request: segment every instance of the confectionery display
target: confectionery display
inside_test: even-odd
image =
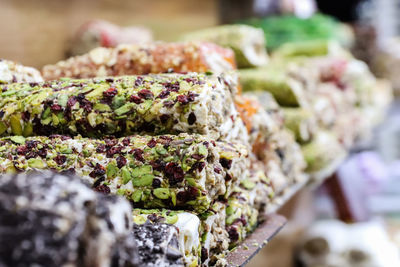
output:
[[[153,42],[147,32],[142,39],[135,35],[135,29],[122,28],[100,21],[91,22],[82,28],[71,51],[73,57],[43,67],[41,71],[6,60],[0,60],[0,201],[0,240],[9,246],[0,246],[0,266],[189,266],[229,266],[228,255],[244,242],[282,202],[292,189],[316,181],[315,174],[323,172],[359,142],[369,137],[373,129],[381,120],[392,97],[391,87],[383,80],[377,79],[363,62],[354,58],[345,46],[352,41],[346,27],[320,14],[298,24],[298,19],[288,17],[247,20],[238,24],[217,26],[183,34],[176,42]],[[290,33],[295,27],[309,33],[304,43]],[[276,32],[286,33],[280,37]]]

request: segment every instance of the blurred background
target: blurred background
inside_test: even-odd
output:
[[[52,64],[69,56],[83,53],[97,46],[112,46],[120,42],[135,42],[155,40],[174,41],[183,33],[216,25],[241,22],[262,28],[265,32],[268,52],[272,52],[283,44],[292,42],[325,39],[334,39],[350,50],[358,58],[366,62],[375,75],[389,80],[397,93],[400,88],[400,19],[400,1],[396,0],[229,0],[129,0],[0,0],[0,57],[16,61],[28,66],[40,68],[46,64]],[[374,135],[366,141],[356,146],[336,173],[336,181],[341,189],[342,201],[335,200],[337,193],[332,191],[332,185],[324,184],[304,189],[289,201],[279,212],[288,217],[288,224],[281,233],[250,262],[247,266],[389,266],[398,266],[400,246],[400,103],[395,99],[381,125],[374,130]]]

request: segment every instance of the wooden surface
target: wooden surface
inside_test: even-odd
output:
[[[280,231],[286,223],[286,219],[282,216],[277,214],[269,214],[263,223],[259,225],[257,229],[249,236],[245,239],[243,243],[239,245],[236,249],[228,254],[227,258],[228,266],[244,266]]]

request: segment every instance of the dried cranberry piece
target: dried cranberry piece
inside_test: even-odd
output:
[[[67,102],[67,107],[69,107],[69,108],[75,105],[78,100],[76,96],[73,96],[69,97],[69,98]]]
[[[157,141],[153,138],[147,143],[147,147],[148,146],[151,148],[155,147],[157,145]]]
[[[121,152],[123,148],[122,146],[115,146],[110,148],[109,148],[106,153],[106,157],[110,158],[114,156],[116,154],[122,153]]]
[[[156,178],[154,178],[152,184],[153,188],[159,188],[161,185],[161,180]]]
[[[45,158],[47,155],[47,149],[45,148],[43,148],[37,151],[37,156],[38,154],[41,158]]]
[[[136,160],[143,162],[145,161],[143,157],[143,155],[144,151],[140,149],[136,148],[134,150],[133,148],[133,153]]]
[[[202,247],[201,252],[201,262],[204,263],[209,257],[208,250],[206,248]]]
[[[161,91],[161,93],[156,97],[162,99],[163,99],[170,95],[170,91],[166,90],[165,90]]]
[[[188,117],[188,123],[189,125],[193,125],[196,121],[197,120],[196,115],[192,112],[191,112]]]
[[[57,155],[54,159],[55,162],[59,165],[63,165],[66,161],[67,157],[66,159],[66,156],[62,155]]]
[[[185,191],[181,191],[177,193],[177,197],[176,195],[178,201],[184,203],[188,201],[188,193]]]
[[[26,122],[29,121],[30,117],[30,113],[27,111],[25,111],[21,113],[21,116],[22,120]]]
[[[187,192],[188,192],[188,196],[190,200],[193,200],[197,198],[199,192],[198,188],[191,186],[189,186]]]
[[[122,156],[118,156],[116,159],[117,164],[118,168],[121,168],[126,165],[127,162],[126,158]]]
[[[150,164],[152,166],[153,170],[160,171],[164,171],[166,164],[166,163],[158,159],[154,161],[151,161]]]
[[[197,160],[199,160],[203,158],[204,158],[204,156],[199,154],[193,154],[192,157],[193,158]]]
[[[175,103],[173,101],[169,100],[163,102],[163,106],[169,108],[173,107]]]
[[[227,231],[229,235],[230,240],[234,242],[239,240],[239,233],[235,226],[229,226],[227,230]]]
[[[103,176],[106,172],[105,168],[101,165],[101,164],[97,163],[96,164],[93,171],[88,175],[93,178],[101,176]]]
[[[165,173],[167,178],[168,178],[171,185],[174,185],[182,181],[184,177],[184,173],[181,167],[176,164],[176,163],[171,162],[167,164],[164,170]]]
[[[118,141],[117,139],[113,138],[107,138],[106,140],[105,138],[106,147],[109,148],[114,146],[117,145]]]
[[[143,84],[143,77],[138,77],[135,81],[135,86],[139,86]]]
[[[189,102],[193,102],[197,96],[198,96],[200,95],[192,92],[189,92],[188,95],[188,100]]]
[[[18,146],[16,150],[17,152],[17,154],[22,155],[24,155],[29,151],[27,147],[25,146]]]
[[[38,143],[38,141],[31,140],[27,140],[25,144],[28,149],[32,149],[36,147]]]
[[[123,145],[128,146],[130,143],[130,139],[131,138],[127,137],[123,139],[122,142]]]
[[[206,162],[195,162],[192,166],[190,170],[190,172],[192,172],[196,170],[197,169],[200,173],[204,168],[206,164],[204,163]]]
[[[145,99],[152,99],[154,95],[153,94],[150,90],[146,89],[143,89],[139,91],[138,94],[139,97]]]
[[[187,104],[188,103],[189,103],[188,97],[185,95],[178,95],[177,97],[177,101],[181,103],[183,105]]]
[[[133,103],[139,104],[143,102],[143,101],[140,97],[135,95],[131,95],[129,99],[130,101],[131,102],[135,102]]]
[[[109,83],[115,82],[114,81],[114,79],[112,78],[106,78],[105,81]]]
[[[61,106],[57,104],[54,104],[50,106],[51,110],[56,112],[57,111],[61,111],[62,109],[62,107]]]
[[[118,94],[118,90],[116,88],[112,87],[110,87],[110,88],[103,92],[103,96],[106,98],[112,98],[116,95]]]
[[[230,169],[232,164],[232,160],[229,160],[225,158],[221,158],[219,161],[222,166],[227,169]]]
[[[220,174],[222,170],[221,168],[217,167],[215,167],[214,170],[215,173]]]
[[[170,115],[166,114],[162,114],[160,117],[161,124],[162,122],[163,124],[167,122],[170,117]]]
[[[164,221],[165,219],[164,217],[160,216],[157,215],[153,213],[153,214],[148,215],[147,219],[152,222],[155,223],[159,223]]]
[[[101,144],[96,148],[96,152],[98,153],[102,153],[106,152],[106,146],[102,144]]]
[[[94,188],[95,191],[105,194],[110,194],[111,190],[110,189],[107,185],[103,184],[101,185],[100,185]]]
[[[228,173],[226,173],[225,180],[225,181],[229,181],[232,180],[232,176]]]

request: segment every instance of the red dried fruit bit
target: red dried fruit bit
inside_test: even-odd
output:
[[[16,150],[18,152],[16,153],[20,155],[24,155],[29,151],[28,149],[25,145],[21,146],[18,146]]]
[[[160,171],[164,171],[166,164],[166,163],[158,159],[154,161],[151,161],[150,164],[152,166],[153,170]]]
[[[25,144],[28,149],[32,149],[36,147],[39,142],[37,141],[31,140],[27,140]]]
[[[116,144],[117,146],[118,140],[114,138],[108,138],[106,139],[105,140],[106,146],[109,148],[115,146]]]
[[[171,137],[167,136],[159,136],[159,141],[161,144],[169,146],[169,145],[172,141],[173,139]]]
[[[63,165],[66,161],[67,157],[66,159],[66,156],[62,155],[57,155],[54,159],[55,162],[59,165]]]
[[[93,178],[103,176],[106,172],[105,168],[101,165],[101,164],[97,163],[96,164],[93,171],[88,175]]]
[[[193,125],[196,121],[197,119],[194,113],[192,112],[191,112],[188,117],[188,123],[189,125]]]
[[[54,105],[50,105],[52,106],[50,107],[52,111],[61,111],[62,109],[62,107],[61,106],[57,104],[52,104]]]
[[[189,103],[188,97],[185,95],[178,95],[177,97],[177,101],[181,103],[183,105],[187,104],[188,103]]]
[[[161,124],[162,122],[163,124],[167,122],[170,117],[170,115],[166,114],[162,114],[160,117]]]
[[[157,141],[153,138],[147,143],[147,147],[148,146],[151,148],[155,147],[157,145]]]
[[[127,137],[123,139],[122,142],[123,145],[128,146],[130,143],[130,139],[131,138]]]
[[[230,240],[234,242],[238,241],[239,239],[239,233],[235,226],[229,226],[227,229],[227,231],[229,235]]]
[[[107,185],[103,184],[101,185],[100,185],[94,188],[95,191],[105,194],[110,194],[111,192],[110,188]]]
[[[173,101],[169,100],[163,102],[163,106],[169,108],[173,107],[175,103]]]
[[[232,176],[228,173],[226,173],[225,180],[225,181],[229,181],[232,180]]]
[[[135,86],[139,86],[142,85],[143,81],[143,77],[138,77],[135,81]]]
[[[153,98],[154,95],[153,94],[150,90],[147,89],[143,89],[138,92],[138,96],[144,99],[149,99]]]
[[[177,163],[171,162],[165,166],[165,167],[164,171],[166,175],[166,176],[169,180],[171,185],[174,185],[182,181],[184,177],[184,173],[181,167],[176,164]]]
[[[192,157],[193,158],[197,160],[199,160],[203,158],[204,158],[204,156],[199,154],[193,154]]]
[[[102,153],[106,152],[106,146],[102,144],[100,145],[96,148],[96,152],[98,153]]]
[[[163,99],[170,95],[170,91],[166,90],[165,90],[161,91],[161,93],[156,97],[162,99]]]
[[[161,180],[156,178],[154,178],[152,184],[153,188],[159,188],[161,185]]]
[[[220,174],[222,170],[222,169],[218,167],[214,167],[214,172],[218,174]]]
[[[67,102],[67,106],[70,107],[74,106],[78,100],[76,96],[73,96],[69,97],[69,98]]]
[[[164,87],[165,88],[169,91],[178,92],[180,87],[180,84],[178,82],[174,83],[168,82],[164,82],[166,83],[162,83],[162,84]]]
[[[147,219],[152,222],[155,223],[161,223],[165,221],[165,218],[161,216],[157,216],[159,215],[153,213],[153,214],[148,215]]]
[[[192,166],[190,170],[190,172],[195,171],[197,169],[200,173],[204,168],[206,164],[205,163],[205,162],[195,162]]]
[[[129,99],[130,101],[131,102],[135,102],[133,103],[139,104],[143,102],[143,101],[140,97],[135,95],[131,95]]]
[[[220,160],[219,161],[222,166],[227,169],[230,169],[232,164],[232,160],[229,160],[225,158],[220,158]]]
[[[205,261],[209,258],[209,254],[207,249],[204,247],[202,247],[201,252],[201,262],[204,263],[205,263]]]
[[[107,98],[111,98],[118,94],[118,90],[116,88],[112,87],[110,87],[110,88],[103,92],[103,96]]]
[[[26,122],[29,121],[30,117],[30,113],[27,111],[25,111],[21,113],[21,116],[22,120]]]
[[[109,83],[115,82],[114,81],[114,79],[112,78],[106,78],[105,81]]]
[[[207,149],[209,146],[209,142],[205,141],[204,140],[203,144]]]
[[[109,148],[106,153],[106,157],[111,158],[116,154],[120,154],[123,148],[122,146],[115,146],[110,148]]]
[[[84,99],[78,102],[80,102],[80,107],[83,108],[86,112],[90,112],[92,109],[92,103],[86,99]]]
[[[200,95],[192,92],[189,92],[188,95],[188,100],[189,102],[193,102],[197,96],[198,96]]]
[[[136,160],[143,162],[145,161],[143,157],[143,152],[144,154],[143,150],[136,148],[134,149],[133,150],[133,154]]]
[[[118,168],[121,168],[126,165],[127,162],[126,158],[122,156],[118,156],[116,159],[117,164]]]
[[[188,193],[189,199],[192,200],[196,199],[199,193],[199,192],[198,188],[191,186],[189,186],[187,191]]]
[[[41,158],[45,158],[47,156],[47,152],[46,148],[43,148],[39,150],[38,149],[37,153]]]
[[[176,195],[178,201],[182,203],[184,203],[188,201],[188,193],[185,191],[181,191],[177,193],[177,197]]]

